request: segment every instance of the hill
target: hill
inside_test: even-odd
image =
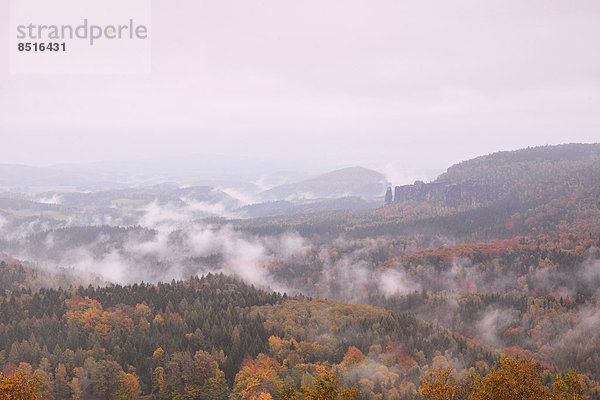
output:
[[[328,198],[354,196],[370,198],[383,196],[385,192],[386,180],[383,175],[375,171],[361,167],[351,167],[334,171],[306,180],[297,183],[282,185],[263,192],[259,195],[266,200],[308,200],[320,198]]]
[[[356,237],[376,237],[390,235],[414,236],[419,235],[441,235],[451,238],[453,242],[476,242],[539,233],[555,233],[558,225],[574,227],[585,223],[583,216],[588,214],[593,219],[600,207],[600,146],[596,144],[575,144],[534,148],[485,156],[450,167],[447,172],[431,183],[420,182],[395,188],[395,201],[390,205],[374,210],[344,210],[306,215],[261,218],[235,222],[251,232],[262,233],[271,230],[282,232],[292,229],[308,237],[314,235],[331,238],[341,234]]]
[[[568,145],[538,147],[506,152],[500,152],[466,161],[452,166],[433,182],[428,184],[416,181],[414,185],[396,186],[394,192],[394,202],[399,203],[407,201],[423,201],[440,204],[451,207],[477,206],[505,199],[519,200],[524,201],[556,195],[556,189],[562,189],[567,185],[582,183],[591,185],[589,189],[592,196],[600,197],[600,190],[594,185],[600,165],[600,144],[566,144]]]

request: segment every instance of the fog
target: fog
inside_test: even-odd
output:
[[[498,150],[575,141],[584,142],[597,141],[600,57],[596,51],[600,8],[595,1],[525,3],[517,1],[400,2],[396,1],[322,1],[202,2],[180,0],[168,2],[153,1],[152,48],[152,73],[143,75],[17,75],[8,73],[8,53],[0,54],[0,130],[3,143],[0,162],[42,165],[111,160],[148,159],[196,154],[302,160],[311,164],[328,164],[326,168],[360,164],[377,169],[399,160],[414,169],[442,168],[454,162]],[[9,12],[0,12],[0,24],[8,26]],[[8,35],[0,35],[0,44],[8,48]]]

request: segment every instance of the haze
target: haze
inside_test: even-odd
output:
[[[0,162],[40,165],[122,159],[143,159],[190,154],[217,154],[326,163],[332,166],[361,165],[381,170],[392,164],[398,169],[444,168],[455,162],[498,150],[568,142],[595,142],[600,136],[600,55],[598,51],[600,3],[593,1],[492,1],[423,2],[391,1],[226,1],[156,0],[153,4],[153,42],[152,73],[147,75],[9,75],[7,50],[0,53]],[[8,24],[7,0],[0,11],[0,26]],[[6,33],[0,37],[2,47],[9,45]]]

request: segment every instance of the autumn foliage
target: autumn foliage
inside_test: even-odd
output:
[[[41,398],[39,394],[39,384],[36,379],[26,372],[20,371],[8,376],[6,376],[0,373],[0,400],[36,400]]]
[[[424,400],[519,400],[523,399],[538,400],[575,400],[583,398],[583,390],[580,378],[573,370],[568,371],[564,377],[559,374],[555,380],[553,388],[546,386],[543,381],[543,371],[540,365],[529,359],[505,357],[490,371],[485,375],[474,372],[459,380],[455,378],[453,368],[440,368],[433,371],[423,381],[419,390]]]

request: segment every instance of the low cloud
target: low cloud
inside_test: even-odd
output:
[[[503,346],[503,342],[500,337],[500,334],[504,332],[510,324],[514,322],[515,318],[510,310],[500,309],[495,309],[484,314],[482,318],[475,324],[478,331],[478,337],[482,339],[485,344],[498,348]]]
[[[408,278],[404,270],[396,269],[387,269],[379,274],[379,287],[384,296],[389,297],[407,294],[416,291],[421,290],[421,285],[412,281],[412,280]]]
[[[49,197],[42,197],[38,199],[37,198],[37,202],[45,204],[58,204],[56,205],[62,204],[62,198],[59,194],[55,194]]]

